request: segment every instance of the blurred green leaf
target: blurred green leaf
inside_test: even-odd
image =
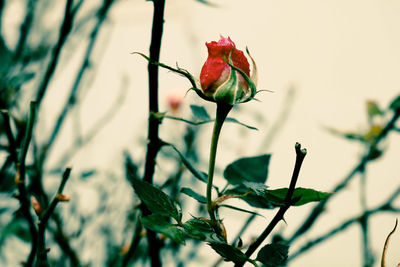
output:
[[[194,105],[190,105],[190,107],[194,116],[200,120],[210,120],[211,118],[208,113],[206,109],[202,106]]]
[[[219,255],[223,257],[225,261],[231,261],[235,263],[242,263],[247,261],[248,257],[241,251],[237,248],[226,243],[218,242],[210,242],[209,244]]]
[[[369,118],[372,118],[376,116],[380,116],[384,114],[384,113],[380,108],[376,102],[372,101],[368,101],[366,104],[367,108],[367,114]]]
[[[246,181],[251,182],[261,183],[265,183],[267,179],[268,173],[269,164],[271,155],[266,154],[258,156],[252,157],[247,157],[241,158],[228,165],[224,171],[223,175],[228,182],[235,185],[240,184]]]
[[[226,122],[230,122],[238,124],[252,130],[258,130],[258,128],[245,124],[239,121],[234,118],[228,117],[227,119],[226,117]]]
[[[17,75],[10,78],[9,82],[8,87],[18,87],[29,81],[34,78],[35,74],[36,73],[30,72],[25,72],[27,73],[22,73]]]
[[[270,267],[275,267],[284,265],[288,257],[289,246],[285,244],[281,243],[271,243],[273,244],[268,244],[262,248],[261,249],[258,254],[256,260],[262,262],[265,266]]]
[[[311,189],[305,188],[296,188],[293,194],[292,199],[296,199],[299,198],[299,200],[294,203],[293,206],[299,206],[312,202],[317,202],[325,199],[331,196],[333,193],[322,192]],[[264,197],[270,201],[279,205],[280,205],[284,204],[285,198],[288,191],[288,189],[286,188],[280,188],[282,189],[268,190],[267,189],[267,193]]]
[[[389,106],[390,109],[394,111],[399,110],[400,108],[400,95],[398,96],[393,100]]]
[[[168,223],[165,218],[157,214],[153,214],[142,218],[142,224],[147,228],[156,232],[161,233],[178,243],[185,244],[183,232],[175,225]]]
[[[199,202],[202,203],[207,203],[206,197],[203,196],[197,193],[190,188],[184,187],[180,189],[181,193],[185,194],[193,198]]]
[[[159,189],[148,183],[135,178],[136,177],[131,177],[132,184],[135,191],[138,196],[141,200],[147,207],[151,212],[168,217],[172,217],[179,223],[181,219],[181,212],[177,210],[176,204],[171,198]]]

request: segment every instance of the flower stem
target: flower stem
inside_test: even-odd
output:
[[[210,150],[209,163],[208,177],[207,186],[207,208],[210,218],[214,222],[216,222],[216,217],[214,212],[214,208],[212,204],[212,193],[213,179],[216,157],[217,149],[220,132],[223,124],[228,114],[232,107],[233,106],[219,103],[217,106],[216,117],[213,130]]]

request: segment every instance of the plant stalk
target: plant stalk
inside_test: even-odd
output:
[[[218,105],[217,103],[216,119],[214,123],[214,127],[213,130],[210,150],[209,163],[208,177],[207,184],[207,191],[206,195],[207,201],[207,209],[211,219],[215,224],[216,220],[216,217],[214,212],[214,208],[212,204],[212,192],[213,180],[215,165],[219,136],[224,122],[228,114],[232,107],[233,106],[219,103]]]

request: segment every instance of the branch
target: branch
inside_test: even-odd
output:
[[[61,201],[68,201],[69,198],[61,194],[64,188],[66,183],[70,176],[71,169],[67,168],[64,173],[60,184],[56,194],[49,206],[43,214],[39,214],[39,219],[40,217],[38,236],[37,245],[38,249],[36,267],[45,267],[50,266],[47,259],[47,251],[45,239],[45,233],[47,225],[51,215],[53,214],[57,205]]]
[[[61,51],[63,47],[72,28],[74,16],[75,16],[77,9],[73,9],[72,4],[73,6],[73,0],[67,0],[66,5],[64,19],[59,31],[59,37],[57,43],[52,52],[52,56],[51,58],[43,79],[39,87],[36,98],[37,103],[39,108],[42,101],[49,83],[55,71]]]
[[[296,160],[294,169],[289,187],[287,194],[285,198],[285,202],[279,209],[275,216],[263,232],[249,247],[245,254],[249,258],[261,244],[268,236],[275,227],[280,220],[282,220],[285,213],[293,203],[293,199],[292,198],[298,178],[302,163],[307,153],[306,149],[301,149],[301,145],[297,142],[295,146],[296,154]],[[234,267],[242,267],[244,263],[236,263]]]
[[[15,181],[19,193],[18,198],[20,205],[20,209],[23,215],[28,222],[32,241],[30,254],[29,255],[25,266],[30,267],[33,263],[37,248],[36,242],[37,236],[37,230],[31,213],[30,212],[30,203],[28,199],[28,194],[26,189],[25,180],[25,161],[27,153],[31,139],[34,125],[36,119],[37,107],[37,103],[32,101],[30,104],[30,110],[29,117],[22,148],[21,148],[17,166],[17,171]]]

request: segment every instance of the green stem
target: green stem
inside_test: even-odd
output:
[[[214,125],[211,143],[209,162],[208,178],[207,185],[207,207],[210,217],[213,222],[216,222],[216,218],[212,204],[212,193],[213,179],[215,164],[217,149],[220,132],[223,124],[228,114],[232,107],[231,105],[221,104],[217,104],[216,119]]]

